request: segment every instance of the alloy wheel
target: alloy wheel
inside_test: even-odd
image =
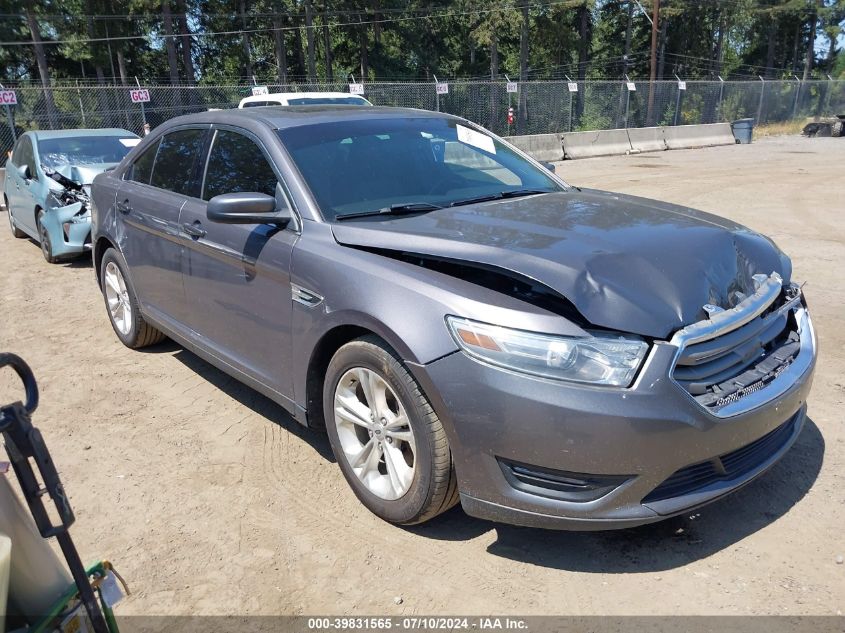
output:
[[[106,267],[104,277],[104,288],[111,319],[119,332],[125,336],[129,335],[132,325],[132,308],[125,280],[118,266],[113,262],[109,262]]]
[[[413,432],[405,407],[387,382],[378,373],[363,367],[354,367],[343,374],[336,387],[334,396],[335,424],[344,456],[357,477],[371,493],[385,500],[396,500],[406,494],[414,479],[416,446]]]

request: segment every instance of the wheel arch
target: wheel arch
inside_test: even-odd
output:
[[[92,255],[93,265],[98,285],[102,283],[100,270],[103,257],[105,253],[109,248],[113,248],[119,251],[119,249],[115,243],[109,238],[104,236],[99,236],[93,245],[93,251]]]
[[[359,325],[347,324],[333,327],[322,335],[313,348],[307,367],[305,379],[305,403],[307,423],[310,428],[325,428],[323,412],[323,392],[326,370],[333,356],[344,345],[363,336],[373,335],[385,340],[378,333]]]

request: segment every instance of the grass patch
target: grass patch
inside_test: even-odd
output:
[[[807,120],[803,118],[788,121],[767,123],[754,127],[753,133],[755,137],[760,137],[790,135],[796,135],[800,134]]]

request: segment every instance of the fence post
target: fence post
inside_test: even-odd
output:
[[[12,115],[11,109],[9,105],[5,105],[4,109],[6,114],[7,120],[11,133],[13,141],[13,146],[17,141],[17,137],[15,128],[14,119]],[[2,83],[0,83],[0,89],[5,89]]]
[[[572,133],[573,123],[573,92],[570,90],[568,84],[567,87],[569,94],[569,120],[568,131]],[[565,74],[567,80],[567,84],[572,82],[571,78]]]
[[[798,86],[793,106],[792,120],[797,117],[797,111],[802,85],[802,80],[795,75],[794,76],[798,83]]]
[[[719,97],[717,109],[718,114],[717,115],[717,120],[714,122],[718,122],[722,120],[722,107],[723,93],[724,81],[722,77],[718,76],[720,82],[719,87]]]
[[[677,81],[676,86],[676,99],[675,110],[673,120],[673,126],[677,126],[678,124],[680,108],[681,96],[682,91],[680,88],[680,83],[681,81],[679,77],[676,73],[673,73]]]
[[[432,75],[434,79],[435,85],[436,108],[436,112],[440,112],[440,99],[439,94],[437,91],[437,84],[439,83],[437,78],[436,75]]]
[[[81,116],[82,123],[83,127],[87,127],[85,113],[78,80],[76,80],[76,86]]]
[[[763,105],[765,90],[765,81],[762,76],[758,76],[761,82],[761,91],[759,103],[758,108],[757,119],[755,123],[756,125],[760,125],[762,122],[762,113]]]
[[[823,115],[829,111],[830,105],[830,94],[833,88],[832,83],[832,79],[829,73],[827,76],[828,80],[823,108],[820,114]]]
[[[627,130],[628,126],[629,116],[630,94],[630,90],[627,89],[627,84],[631,81],[626,73],[625,78],[626,81],[625,85],[626,99],[624,121],[624,126]]]
[[[147,122],[145,113],[145,109],[144,102],[140,101],[140,106],[142,121],[142,132],[145,132]],[[140,83],[136,75],[135,77],[137,88],[140,88]]]

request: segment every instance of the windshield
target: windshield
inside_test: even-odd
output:
[[[304,97],[302,98],[287,98],[288,105],[322,105],[326,104],[335,105],[369,105],[365,99],[358,97]]]
[[[140,141],[137,137],[129,136],[110,136],[96,137],[80,136],[49,139],[42,139],[38,141],[38,150],[41,164],[51,168],[55,168],[67,164],[77,165],[88,164],[117,163]]]
[[[504,192],[529,189],[544,192],[560,191],[564,189],[546,170],[537,167],[494,138],[451,119],[427,117],[354,120],[300,126],[279,130],[279,135],[318,202],[325,218],[332,222],[337,216],[417,203],[445,206],[472,198],[499,196]]]

